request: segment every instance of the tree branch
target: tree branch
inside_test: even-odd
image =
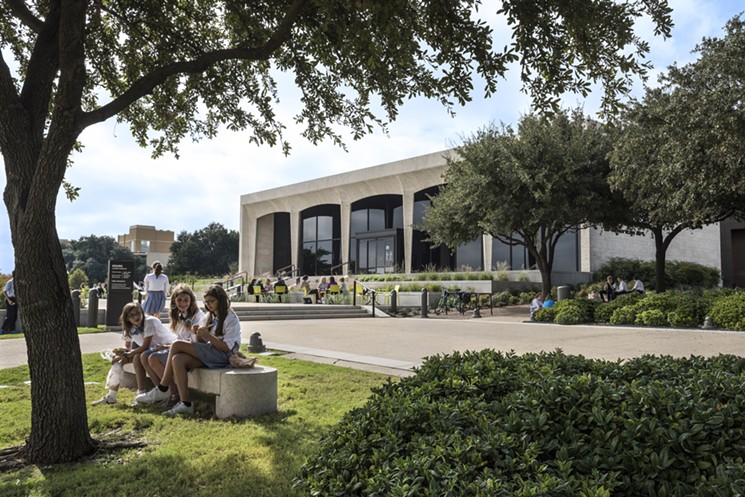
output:
[[[42,20],[36,17],[21,0],[6,0],[5,2],[8,6],[16,18],[17,18],[26,26],[37,34],[41,32],[44,24]]]
[[[295,0],[273,34],[263,46],[251,48],[233,48],[208,52],[192,60],[173,63],[154,70],[133,83],[130,88],[106,105],[96,110],[83,114],[79,122],[80,131],[93,124],[104,121],[118,114],[139,99],[149,94],[158,86],[174,75],[200,73],[218,63],[229,60],[267,60],[271,54],[286,42],[291,36],[291,30],[301,11],[308,0]]]

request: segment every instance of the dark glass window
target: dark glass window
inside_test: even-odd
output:
[[[340,252],[340,205],[320,205],[305,210],[302,214],[302,264],[301,271],[307,274],[330,274],[333,268],[339,264]]]
[[[456,251],[456,270],[461,270],[465,268],[469,268],[472,270],[481,270],[483,266],[483,249],[482,238],[478,236],[478,238],[468,243],[459,246]]]

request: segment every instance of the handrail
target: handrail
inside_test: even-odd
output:
[[[363,295],[369,293],[371,294],[372,306],[372,317],[375,317],[376,291],[375,289],[367,286],[361,283],[356,280],[354,280],[352,288],[353,292],[353,305],[358,305],[356,304],[357,292],[357,287],[358,283],[363,289]]]
[[[330,270],[332,275],[336,276],[339,275],[335,272],[333,272],[337,269],[342,268],[346,265],[347,266],[351,263],[348,261],[346,261],[331,267]]]
[[[289,275],[290,273],[290,277],[296,277],[297,275],[297,269],[295,265],[294,264],[290,264],[290,265],[284,267],[277,270],[276,269],[275,276],[284,278],[286,276],[284,276],[287,270],[290,270]]]

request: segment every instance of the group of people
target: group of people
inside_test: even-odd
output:
[[[531,302],[530,309],[530,316],[531,320],[535,319],[535,313],[542,309],[546,308],[550,308],[554,306],[555,302],[551,294],[547,294],[544,299],[543,294],[537,292]]]
[[[153,272],[145,277],[145,286],[148,292],[142,306],[137,302],[128,303],[123,308],[120,319],[125,347],[114,351],[111,365],[133,363],[137,384],[137,394],[132,405],[163,405],[171,407],[162,414],[169,416],[195,413],[188,387],[188,371],[199,367],[220,368],[230,367],[230,356],[239,350],[241,343],[241,331],[239,319],[231,308],[229,296],[220,285],[212,285],[204,292],[203,301],[206,313],[199,309],[195,294],[187,284],[177,284],[172,291],[170,298],[170,326],[166,327],[158,317],[165,307],[168,284],[160,263],[153,263]],[[119,386],[118,382],[107,383],[108,393],[92,405],[116,404]],[[145,390],[146,380],[149,376],[155,387],[149,391]]]
[[[304,292],[304,303],[312,303],[315,296],[315,303],[324,303],[324,299],[328,293],[339,294],[345,297],[349,294],[345,279],[343,277],[337,282],[334,276],[327,277],[322,277],[315,288],[311,288],[309,277],[305,274],[302,278],[298,278],[295,285]]]
[[[286,293],[288,288],[285,281],[283,277],[278,277],[276,281],[272,284],[271,278],[268,277],[264,279],[265,280],[253,278],[248,285],[246,290],[248,294],[252,295],[256,294],[256,288],[259,287],[262,293],[269,293],[276,292],[277,287],[284,287],[284,292],[281,293]]]
[[[602,289],[598,294],[601,301],[609,302],[618,296],[634,292],[644,293],[645,289],[642,281],[636,276],[634,276],[634,284],[630,290],[627,283],[622,276],[618,276],[615,283],[612,276],[608,275]]]

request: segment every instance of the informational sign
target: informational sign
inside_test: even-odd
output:
[[[128,303],[132,302],[133,298],[134,280],[133,278],[135,265],[135,261],[116,261],[110,260],[108,264],[108,285],[106,315],[106,328],[118,328],[120,324],[119,320],[123,307]]]

